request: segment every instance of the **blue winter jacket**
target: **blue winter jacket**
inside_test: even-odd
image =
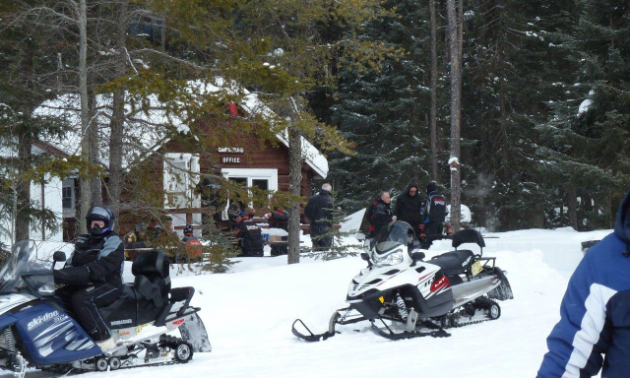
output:
[[[626,195],[618,212],[614,233],[609,235],[590,249],[572,276],[561,305],[561,320],[554,328],[547,340],[549,352],[545,355],[537,378],[574,378],[595,376],[603,366],[602,378],[630,377],[630,190]]]

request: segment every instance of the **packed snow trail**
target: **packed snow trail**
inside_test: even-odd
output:
[[[108,378],[127,377],[130,373],[136,378],[151,378],[192,376],[225,377],[381,377],[439,377],[443,376],[521,378],[534,377],[546,351],[545,339],[559,318],[559,305],[567,284],[567,278],[582,256],[580,241],[594,239],[610,232],[578,233],[564,229],[555,231],[537,230],[495,234],[500,239],[487,239],[484,255],[497,257],[497,265],[506,270],[515,296],[515,300],[500,302],[502,313],[500,320],[449,330],[452,336],[444,339],[424,338],[392,342],[378,337],[361,324],[338,328],[343,333],[321,343],[302,343],[290,333],[292,321],[300,317],[315,332],[326,331],[329,318],[335,309],[343,307],[348,284],[357,271],[366,265],[359,257],[323,262],[306,259],[303,264],[286,266],[286,257],[243,260],[232,268],[233,274],[173,276],[173,287],[193,285],[197,291],[192,305],[203,307],[201,313],[213,346],[213,353],[195,355],[189,364],[137,368],[106,373]],[[444,242],[434,246],[428,256],[450,249]],[[103,377],[103,373],[81,374],[81,378]]]

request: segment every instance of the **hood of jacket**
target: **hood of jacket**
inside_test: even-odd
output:
[[[413,198],[409,194],[409,190],[413,187],[415,187],[417,191],[415,196],[412,196],[414,197],[419,197],[419,188],[418,184],[411,182],[406,188],[404,194],[408,197]]]
[[[626,243],[630,243],[630,191],[628,191],[625,196],[621,204],[617,214],[617,217],[614,231],[616,235]]]

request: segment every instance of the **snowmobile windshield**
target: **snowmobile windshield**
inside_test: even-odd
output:
[[[54,279],[52,275],[52,252],[44,253],[38,250],[36,242],[31,240],[24,240],[17,243],[13,246],[11,254],[0,271],[0,294],[24,292],[36,295],[53,295],[55,288]]]
[[[377,254],[381,254],[386,253],[399,246],[408,246],[415,238],[415,234],[412,227],[406,222],[402,221],[398,221],[390,224],[382,229],[377,238],[376,251]]]

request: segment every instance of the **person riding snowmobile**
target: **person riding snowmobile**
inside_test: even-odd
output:
[[[611,378],[629,377],[630,368],[630,309],[630,281],[628,272],[630,272],[630,191],[628,191],[619,208],[613,233],[607,236],[588,251],[571,277],[560,308],[561,319],[553,329],[547,340],[548,353],[544,356],[537,378],[575,378],[596,376],[603,366],[602,377]]]
[[[111,332],[101,316],[98,308],[106,306],[114,302],[122,294],[122,272],[124,260],[124,250],[123,243],[117,233],[113,231],[115,224],[114,214],[110,208],[98,206],[90,209],[86,217],[87,222],[88,234],[79,236],[75,244],[75,249],[63,269],[53,271],[55,283],[67,285],[56,291],[56,295],[61,299],[69,310],[75,314],[77,320],[86,331],[97,343],[103,351],[115,347]]]

